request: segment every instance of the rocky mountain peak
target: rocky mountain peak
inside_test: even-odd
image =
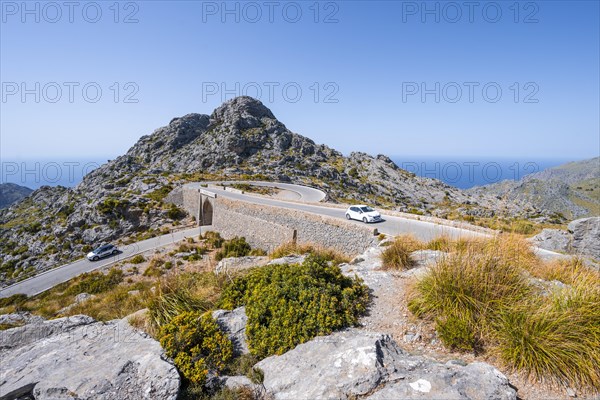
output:
[[[223,123],[242,130],[256,128],[263,126],[267,122],[263,119],[276,120],[271,110],[258,100],[248,96],[240,96],[226,102],[216,109],[211,116],[212,123]]]

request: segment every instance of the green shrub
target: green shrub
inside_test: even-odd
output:
[[[338,265],[342,263],[346,263],[350,261],[349,257],[333,249],[311,244],[300,244],[292,242],[287,242],[274,249],[269,256],[273,259],[281,258],[286,256],[293,255],[311,254],[321,258],[327,261],[331,261],[334,265]]]
[[[205,382],[209,370],[218,371],[222,370],[233,355],[233,344],[219,328],[217,324],[209,313],[191,312],[185,312],[176,316],[168,323],[161,328],[159,334],[161,346],[165,349],[166,354],[174,359],[175,364],[184,377],[191,382],[201,384]]]
[[[113,288],[123,281],[123,273],[120,269],[112,268],[107,275],[100,272],[92,272],[83,274],[77,279],[76,283],[71,285],[65,292],[66,294],[75,295],[81,293],[97,294],[105,292]]]
[[[140,254],[138,254],[129,260],[130,263],[135,264],[139,264],[145,262],[146,260],[144,256]]]
[[[241,257],[249,255],[252,249],[250,245],[246,241],[245,237],[235,237],[222,243],[222,248],[215,255],[215,260],[219,261],[224,258],[233,257]]]
[[[211,247],[216,249],[217,248],[221,248],[222,244],[223,244],[224,240],[218,232],[210,231],[208,231],[204,233],[204,235],[200,237]]]
[[[27,295],[23,294],[15,294],[11,296],[4,298],[0,298],[0,308],[3,308],[9,306],[15,306],[17,307],[22,304],[28,299]]]
[[[393,269],[404,270],[412,268],[415,266],[415,262],[411,257],[411,253],[420,249],[424,246],[419,241],[410,236],[402,235],[404,236],[399,236],[389,245],[385,249],[381,255],[383,267],[385,269]]]
[[[247,331],[248,343],[252,354],[261,358],[274,354],[280,354],[319,335],[326,335],[337,329],[356,324],[360,315],[365,311],[368,301],[368,288],[357,278],[352,279],[344,276],[338,266],[330,266],[324,259],[311,255],[300,265],[277,265],[267,266],[252,270],[245,276],[237,278],[224,290],[221,300],[221,307],[232,309],[245,304],[248,317]]]
[[[163,259],[161,258],[153,258],[146,269],[143,274],[143,276],[150,277],[158,277],[162,276],[165,272],[165,271],[162,267],[165,263]]]
[[[96,206],[99,212],[106,215],[111,214],[121,215],[126,210],[129,205],[129,200],[122,200],[114,198],[108,198],[103,201]]]
[[[186,212],[174,204],[172,204],[167,212],[167,217],[173,220],[178,220],[183,218],[186,214]]]
[[[158,189],[157,189],[150,193],[146,194],[146,198],[147,197],[158,202],[161,202],[173,189],[173,187],[169,185],[165,185]]]

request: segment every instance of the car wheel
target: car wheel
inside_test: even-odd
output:
[[[347,220],[350,220],[351,219],[350,214],[346,213],[348,214],[345,215]]]
[[[368,223],[367,218],[365,217],[361,220],[365,223]]]
[[[96,261],[100,258],[98,256],[94,256],[92,259],[92,261]]]

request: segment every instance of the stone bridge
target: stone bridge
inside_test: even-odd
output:
[[[209,186],[205,188],[197,184],[188,184],[170,195],[167,200],[179,205],[197,220],[201,226],[210,226],[225,238],[231,238],[235,236],[243,236],[254,247],[270,251],[282,244],[294,241],[299,244],[312,244],[335,249],[350,256],[360,254],[375,242],[374,229],[363,225],[353,224],[341,219],[296,209],[258,203],[253,199],[259,199],[259,196],[245,195],[240,191],[229,187],[225,190],[221,187]]]

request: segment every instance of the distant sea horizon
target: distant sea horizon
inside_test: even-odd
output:
[[[579,161],[575,159],[559,158],[533,158],[487,157],[483,158],[471,157],[394,156],[389,156],[399,167],[414,173],[419,176],[438,179],[451,186],[463,189],[490,184],[506,180],[518,180],[526,175],[573,161]],[[38,189],[43,185],[73,187],[80,183],[85,175],[108,161],[107,157],[52,160],[46,159],[3,159],[0,165],[0,183],[13,183],[33,189]]]
[[[399,167],[414,173],[419,176],[437,179],[451,186],[464,189],[491,184],[507,180],[517,181],[527,175],[574,161],[580,161],[580,159],[564,158],[546,158],[488,157],[462,157],[402,156],[389,156]]]

